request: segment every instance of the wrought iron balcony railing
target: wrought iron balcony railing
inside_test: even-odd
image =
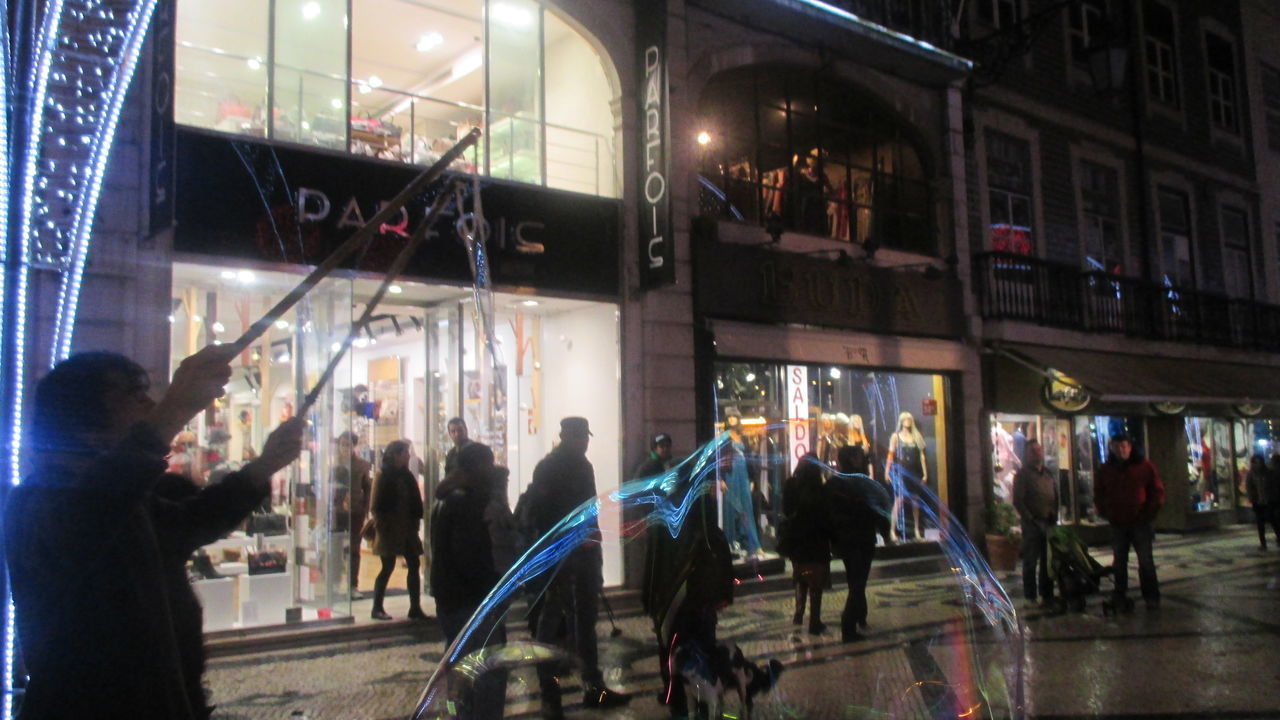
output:
[[[1136,278],[1079,270],[1074,267],[1017,254],[992,252],[974,256],[975,289],[983,318],[1014,320],[1089,332],[1114,333],[1135,337],[1280,352],[1280,306],[1154,283]]]

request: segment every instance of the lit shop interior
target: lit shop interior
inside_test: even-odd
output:
[[[532,0],[458,0],[437,3],[406,0],[183,0],[177,7],[176,89],[175,116],[179,124],[415,164],[431,164],[474,126],[484,129],[484,138],[459,166],[464,171],[612,198],[621,192],[615,164],[616,147],[609,66],[591,41],[551,10]]]
[[[466,418],[473,439],[489,444],[511,472],[508,499],[512,507],[530,481],[534,466],[558,442],[559,418],[572,414],[588,417],[594,436],[588,452],[601,493],[618,488],[620,469],[620,357],[617,304],[504,293],[494,293],[495,362],[474,315],[473,288],[403,282],[395,286],[341,364],[311,416],[314,433],[299,462],[274,478],[271,499],[231,536],[207,546],[192,564],[195,586],[205,608],[206,631],[349,615],[349,487],[344,486],[349,459],[338,455],[335,439],[348,429],[360,435],[356,451],[377,469],[384,446],[398,438],[412,441],[415,471],[427,501],[441,477],[444,456],[450,446],[445,424],[454,415]],[[202,484],[212,483],[253,456],[271,429],[294,414],[301,397],[311,388],[377,287],[377,278],[329,278],[238,359],[228,393],[175,440],[170,467]],[[209,343],[233,340],[302,278],[292,273],[178,262],[173,267],[172,364]],[[616,586],[622,579],[621,550],[616,541],[619,518],[603,516],[605,583]],[[378,563],[367,555],[361,564],[361,589],[370,589]],[[396,569],[390,588],[404,588],[404,569]]]
[[[902,473],[918,478],[941,506],[947,506],[950,476],[948,447],[953,429],[949,400],[949,378],[940,374],[880,370],[840,365],[793,364],[753,361],[730,361],[715,364],[716,433],[731,430],[736,451],[744,455],[747,485],[753,497],[755,531],[765,553],[776,552],[778,520],[782,511],[783,482],[794,470],[797,458],[809,451],[834,468],[840,447],[860,443],[871,457],[871,477],[884,485],[887,492],[898,501],[893,533],[896,542],[932,541],[938,539],[938,528],[922,514],[917,535],[913,506],[902,497],[905,483],[892,481]],[[745,528],[726,529],[726,534],[746,552],[751,541]],[[722,477],[726,489],[742,478]]]

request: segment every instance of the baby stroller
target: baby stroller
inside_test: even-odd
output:
[[[1058,588],[1063,608],[1079,612],[1084,612],[1087,597],[1100,589],[1102,578],[1112,573],[1112,568],[1102,566],[1088,552],[1087,547],[1077,534],[1067,527],[1057,525],[1048,532],[1049,560],[1050,572]]]

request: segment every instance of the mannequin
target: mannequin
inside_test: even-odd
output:
[[[1021,467],[1021,462],[1014,450],[1013,436],[997,422],[993,420],[991,431],[992,443],[995,455],[996,491],[997,496],[1007,502],[1012,502],[1012,479],[1014,475]]]
[[[761,547],[752,516],[754,512],[747,468],[746,447],[740,417],[736,412],[726,415],[726,426],[730,435],[730,443],[727,449],[730,461],[728,471],[722,478],[723,502],[723,523],[726,537],[732,547],[741,546],[751,560],[760,559]]]
[[[899,415],[897,429],[891,439],[886,465],[888,474],[891,479],[894,492],[893,515],[896,527],[891,528],[891,539],[897,539],[894,534],[905,536],[905,518],[901,516],[903,499],[907,489],[905,479],[909,478],[927,487],[928,481],[925,440],[916,425],[912,413],[904,411]],[[922,539],[919,518],[919,499],[913,495],[911,499],[914,524],[914,539]]]

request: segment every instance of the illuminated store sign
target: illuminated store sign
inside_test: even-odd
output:
[[[787,365],[786,370],[786,387],[789,448],[788,471],[794,474],[800,458],[812,450],[809,422],[810,416],[808,367],[804,365]]]
[[[670,132],[666,48],[666,0],[645,0],[636,4],[637,47],[640,53],[639,62],[641,137],[640,185],[643,199],[640,205],[640,243],[641,285],[648,288],[675,282],[674,241],[671,237],[670,170]]]

